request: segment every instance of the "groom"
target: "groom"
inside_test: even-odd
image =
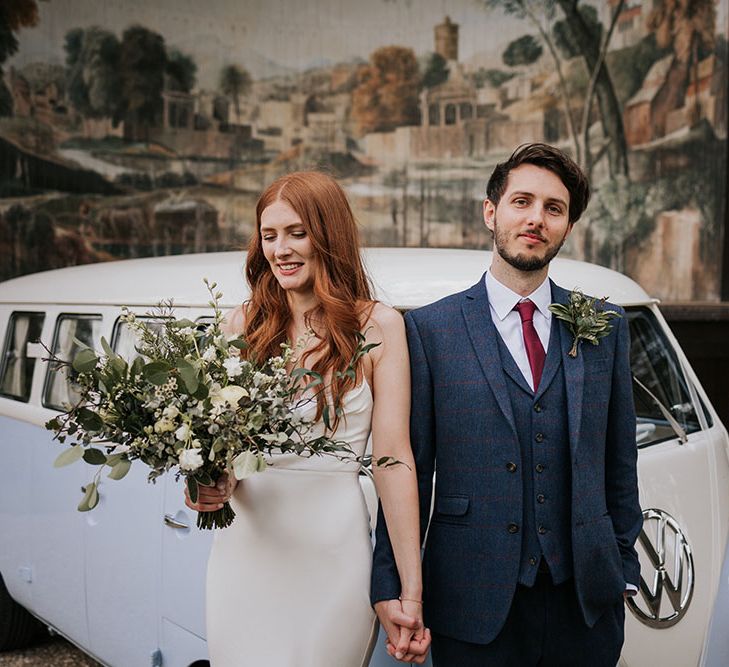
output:
[[[623,644],[624,596],[637,590],[640,569],[634,543],[643,525],[637,489],[635,421],[631,383],[628,322],[624,317],[613,319],[611,332],[596,345],[582,344],[575,358],[568,354],[574,340],[570,330],[547,309],[551,303],[568,303],[570,293],[548,280],[548,268],[587,205],[590,187],[578,166],[561,151],[541,143],[519,147],[506,162],[497,165],[490,179],[483,209],[484,221],[494,238],[493,259],[488,271],[472,288],[405,315],[412,369],[411,436],[419,481],[421,534],[427,533],[423,564],[424,618],[432,633],[432,654],[435,667],[482,667],[486,665],[616,665]],[[372,601],[390,638],[406,620],[398,612],[399,582],[384,518],[380,511],[372,577]],[[413,642],[404,658],[420,662],[424,642]],[[433,489],[435,498],[429,528],[428,521]]]

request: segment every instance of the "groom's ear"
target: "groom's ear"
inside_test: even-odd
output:
[[[494,231],[494,223],[496,210],[496,206],[490,199],[486,198],[483,203],[483,216],[484,222],[488,229],[492,232]]]

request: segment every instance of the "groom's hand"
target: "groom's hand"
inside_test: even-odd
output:
[[[387,650],[390,655],[400,660],[422,664],[425,659],[430,643],[430,632],[424,628],[419,613],[406,613],[400,600],[393,599],[378,602],[374,606],[377,615],[387,635]]]

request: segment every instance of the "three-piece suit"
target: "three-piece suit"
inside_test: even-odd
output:
[[[643,523],[637,491],[635,420],[630,372],[628,323],[625,317],[614,318],[612,331],[595,346],[583,343],[576,358],[568,355],[574,339],[565,324],[553,316],[541,380],[536,390],[529,386],[500,337],[492,321],[485,282],[483,278],[472,288],[411,312],[405,316],[412,374],[411,440],[417,468],[420,506],[421,535],[425,540],[423,567],[424,618],[426,626],[437,634],[476,644],[490,644],[503,628],[518,585],[533,586],[539,570],[547,570],[554,584],[572,581],[584,623],[591,628],[606,610],[620,604],[627,584],[639,584],[639,563],[634,544]],[[372,602],[399,597],[400,585],[383,514],[379,512],[372,578]],[[553,302],[568,304],[569,293],[550,281]]]

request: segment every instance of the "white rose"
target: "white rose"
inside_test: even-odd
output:
[[[155,433],[161,434],[167,432],[174,430],[175,426],[172,421],[163,417],[155,423],[154,428]]]
[[[247,450],[242,452],[232,460],[234,475],[238,480],[243,480],[259,471],[265,470],[266,462],[262,455]]]
[[[229,378],[234,378],[242,373],[242,365],[240,359],[235,357],[230,357],[223,362],[224,366]]]
[[[247,390],[242,387],[235,385],[229,385],[210,395],[212,406],[221,406],[225,404],[236,405],[241,398],[248,395]]]
[[[216,356],[216,348],[212,346],[207,347],[202,356],[202,359],[207,362],[211,362],[215,360]]]
[[[180,454],[179,459],[179,466],[181,470],[190,471],[194,471],[201,467],[204,461],[200,454],[201,448],[191,448],[189,449],[183,449]]]
[[[180,441],[186,441],[190,438],[191,434],[191,430],[188,424],[184,424],[178,428],[175,432],[175,437]]]
[[[168,419],[173,420],[179,415],[179,411],[177,407],[173,406],[167,406],[163,411],[163,416]]]

